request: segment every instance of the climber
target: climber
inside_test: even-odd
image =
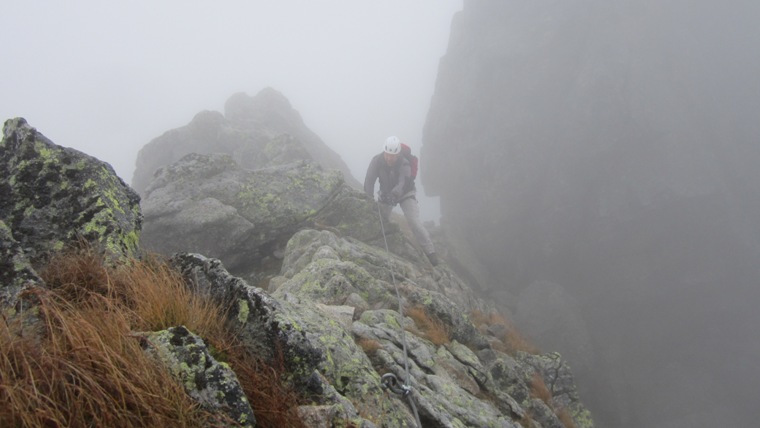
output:
[[[420,220],[418,202],[416,198],[416,191],[410,163],[406,156],[401,156],[402,144],[398,137],[392,136],[386,139],[383,148],[383,152],[373,157],[368,168],[364,183],[364,190],[370,197],[374,198],[375,182],[379,180],[379,196],[378,201],[383,221],[387,222],[393,208],[396,204],[400,205],[408,224],[431,264],[436,267],[439,262],[434,246],[427,231]]]

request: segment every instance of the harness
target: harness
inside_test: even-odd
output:
[[[389,180],[396,179],[395,183],[397,184],[400,175],[401,163],[399,160],[394,166],[389,166],[383,162],[381,169],[387,170],[387,177]],[[412,199],[417,200],[415,194],[409,195],[405,195],[415,189],[415,178],[409,177],[404,187],[404,195],[400,200],[396,201],[396,204],[400,204],[407,199]],[[383,196],[386,192],[382,188],[383,182],[381,179],[381,187],[380,192]],[[395,187],[386,182],[385,184],[391,188],[386,190],[389,192],[393,187]]]

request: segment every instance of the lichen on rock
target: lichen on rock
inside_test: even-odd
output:
[[[292,234],[331,201],[343,182],[341,173],[322,170],[319,166],[305,161],[255,170],[241,169],[229,154],[189,154],[177,162],[159,170],[153,182],[146,189],[142,206],[145,217],[143,240],[146,248],[169,255],[181,251],[198,252],[224,261],[231,270],[244,277],[258,270],[267,258],[275,258],[279,246],[283,247]]]
[[[183,385],[187,393],[201,405],[209,410],[224,413],[242,427],[256,427],[256,421],[251,405],[241,387],[234,372],[227,366],[217,361],[210,353],[202,339],[182,326],[156,332],[144,333],[147,352],[156,356]]]
[[[14,308],[18,301],[18,297],[23,290],[32,286],[39,285],[43,282],[24,253],[19,243],[14,239],[11,231],[4,222],[0,219],[0,312],[5,309],[10,309],[15,312]]]
[[[494,308],[445,264],[433,269],[397,227],[387,227],[388,251],[377,221],[374,201],[347,186],[340,175],[303,160],[252,170],[241,168],[228,154],[190,154],[161,170],[145,191],[146,229],[152,241],[172,253],[171,265],[180,271],[188,287],[224,306],[228,324],[247,353],[284,369],[283,381],[312,403],[299,406],[299,413],[331,426],[386,427],[415,426],[414,408],[418,411],[423,426],[466,427],[517,427],[518,421],[556,424],[556,409],[567,409],[580,427],[590,428],[594,424],[578,396],[569,369],[557,354],[508,356],[492,346],[498,339],[475,327],[467,314]],[[7,125],[0,158],[10,173],[0,181],[0,240],[3,299],[12,299],[27,285],[37,281],[32,262],[82,236],[125,256],[137,250],[140,220],[138,198],[105,165],[77,152],[55,146],[22,121],[11,121]],[[143,333],[148,350],[167,365],[197,401],[214,409],[225,409],[241,425],[254,425],[254,415],[227,366],[212,359],[202,340],[180,325],[163,331]],[[229,260],[237,271],[259,275],[267,257],[282,260],[276,265],[277,287],[271,294],[224,267]],[[548,385],[553,398],[544,402],[531,397],[530,381],[537,375]],[[381,381],[384,374],[392,374],[407,384],[407,396],[397,395]],[[425,316],[440,323],[445,333],[435,341],[422,327]],[[291,145],[290,139],[274,139],[271,144]],[[424,313],[411,317],[410,308]]]
[[[33,264],[41,262],[47,253],[61,249],[82,239],[100,246],[111,255],[120,256],[136,255],[142,218],[139,205],[140,197],[117,176],[110,165],[73,149],[57,146],[31,126],[22,117],[5,121],[0,149],[0,168],[4,173],[0,178],[0,215]]]

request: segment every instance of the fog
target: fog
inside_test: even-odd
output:
[[[3,44],[3,69],[0,86],[0,120],[21,116],[58,145],[72,147],[109,163],[127,183],[131,181],[138,149],[165,131],[185,125],[202,110],[223,111],[224,102],[236,91],[253,95],[267,86],[282,92],[307,125],[341,156],[357,179],[363,179],[366,166],[388,135],[394,134],[419,148],[425,116],[430,105],[439,59],[446,51],[452,15],[462,8],[462,0],[390,0],[380,1],[333,0],[316,2],[295,0],[205,2],[176,0],[156,2],[142,0],[126,2],[3,2],[4,21],[0,33]],[[423,218],[437,219],[437,199],[421,199]]]
[[[131,182],[139,149],[166,131],[186,125],[201,110],[223,110],[224,102],[237,91],[252,95],[269,86],[284,94],[310,128],[341,156],[358,180],[387,135],[396,134],[419,151],[429,110],[431,148],[422,156],[418,189],[427,180],[444,199],[447,222],[460,224],[467,238],[479,246],[479,262],[489,267],[493,294],[510,304],[525,326],[543,333],[547,351],[560,350],[572,363],[585,403],[609,426],[649,426],[640,421],[656,421],[662,426],[751,426],[757,415],[754,402],[760,370],[760,337],[757,312],[760,244],[757,149],[759,99],[756,19],[758,8],[746,0],[727,7],[715,2],[616,2],[490,2],[487,8],[468,1],[473,16],[459,24],[464,37],[450,59],[438,111],[430,108],[441,57],[446,53],[453,15],[463,7],[463,0],[369,0],[188,2],[176,1],[135,1],[116,5],[92,1],[3,4],[3,72],[0,81],[0,120],[21,116],[57,144],[75,148],[109,163],[126,182]],[[422,218],[436,221],[440,215],[437,198],[420,197]],[[476,150],[459,153],[463,135]],[[481,66],[473,66],[468,55],[479,49]],[[509,22],[488,10],[508,9]],[[561,295],[552,307],[551,293]]]
[[[758,24],[760,3],[741,0],[727,4],[706,0],[640,0],[500,1],[465,2],[463,12],[456,17],[451,44],[438,74],[438,89],[427,121],[423,154],[429,165],[425,183],[429,192],[441,195],[443,223],[457,227],[491,275],[480,282],[502,286],[489,291],[499,303],[513,310],[518,329],[545,350],[557,350],[569,361],[583,398],[600,427],[758,427],[757,391],[760,380],[760,319],[756,306],[760,300],[760,186],[760,144],[760,60]],[[472,149],[462,153],[454,151],[465,138]]]

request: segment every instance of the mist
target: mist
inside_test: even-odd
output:
[[[512,312],[524,332],[547,351],[559,350],[571,363],[584,399],[598,418],[609,426],[751,426],[757,417],[754,402],[760,370],[760,337],[757,312],[760,250],[758,148],[760,98],[757,20],[759,7],[742,0],[730,7],[713,2],[604,2],[481,2],[457,0],[321,1],[284,0],[212,3],[172,1],[113,4],[92,1],[4,5],[4,65],[0,88],[1,119],[21,116],[58,144],[75,148],[109,163],[127,183],[131,182],[139,149],[168,130],[184,126],[201,110],[222,111],[225,101],[237,91],[252,95],[269,86],[282,93],[311,129],[345,161],[355,178],[362,180],[368,163],[388,135],[396,135],[419,151],[421,167],[417,183],[423,220],[444,219],[466,238],[478,260],[470,275],[487,298]]]
[[[557,350],[568,359],[584,399],[600,426],[631,427],[757,426],[756,394],[760,371],[757,303],[760,299],[760,226],[760,176],[756,170],[760,159],[760,64],[757,2],[661,1],[570,0],[566,1],[468,1],[452,26],[451,44],[438,72],[438,85],[425,128],[423,155],[429,166],[423,182],[430,194],[440,195],[443,225],[452,224],[488,269],[473,274],[493,300],[513,311],[518,329],[545,349]],[[470,151],[456,152],[465,138]]]
[[[425,116],[430,106],[439,60],[446,51],[452,15],[462,8],[462,0],[380,1],[261,1],[197,2],[173,1],[151,2],[143,0],[125,3],[83,1],[67,4],[56,2],[7,2],[3,6],[5,21],[0,28],[0,37],[4,42],[4,68],[0,82],[0,118],[23,117],[59,145],[75,148],[111,164],[120,177],[130,184],[139,148],[169,130],[185,125],[198,113],[205,110],[223,111],[224,102],[237,91],[253,95],[268,86],[282,93],[301,115],[306,125],[343,158],[356,178],[362,179],[369,161],[387,136],[395,135],[419,150]],[[438,220],[437,199],[420,198],[423,219]]]

